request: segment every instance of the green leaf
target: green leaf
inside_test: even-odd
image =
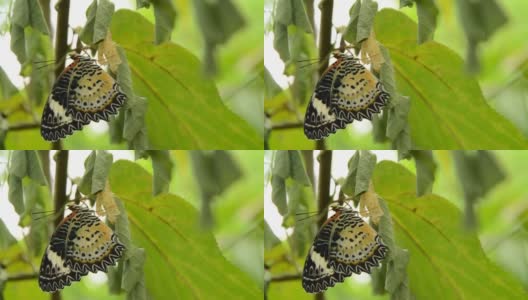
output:
[[[463,151],[453,151],[452,153],[454,158],[457,175],[463,189],[465,198],[470,199],[473,201],[484,196],[494,187],[499,183],[504,180],[506,176],[502,168],[495,157],[493,153],[486,151],[467,152]]]
[[[245,26],[245,20],[240,12],[231,0],[221,1],[223,2],[216,1],[199,0],[194,1],[194,5],[198,21],[203,35],[206,42],[214,45],[218,44],[222,44],[228,41],[234,33]]]
[[[202,203],[202,224],[209,227],[213,222],[213,214],[211,208],[211,204],[217,196],[221,195],[225,190],[241,177],[242,173],[239,167],[234,160],[229,152],[220,150],[216,151],[202,151],[196,150],[190,152],[194,176],[199,183],[199,187]]]
[[[357,39],[358,23],[361,5],[361,1],[355,1],[349,11],[350,19],[346,29],[343,37],[344,37],[345,40],[350,42],[356,44]]]
[[[125,261],[124,270],[124,274],[122,282],[123,289],[129,293],[140,281],[144,281],[144,275],[143,270],[146,257],[145,249],[141,248],[133,247],[131,249],[127,249],[127,258]]]
[[[282,89],[278,84],[273,78],[271,74],[267,68],[263,68],[262,75],[265,86],[265,99],[269,99],[275,96],[281,92],[282,92]]]
[[[399,92],[403,95],[409,96],[411,101],[411,110],[409,114],[410,133],[415,149],[477,149],[500,148],[515,149],[528,147],[528,141],[522,134],[518,128],[495,111],[486,103],[477,81],[463,72],[463,60],[446,47],[433,41],[417,46],[416,37],[416,24],[403,14],[391,9],[384,9],[377,14],[376,18],[375,29],[378,40],[390,51],[392,63],[396,74],[396,79]]]
[[[277,176],[273,176],[271,180],[272,192],[272,201],[276,206],[279,212],[283,216],[287,214],[288,210],[287,202],[286,197],[286,183],[284,178]]]
[[[22,179],[14,175],[8,175],[8,184],[9,188],[8,197],[10,202],[13,206],[18,215],[24,214],[25,208],[23,196],[23,192]]]
[[[415,160],[417,177],[417,196],[421,196],[432,192],[432,189],[435,177],[435,172],[437,168],[436,164],[433,158],[433,154],[431,150],[424,150],[416,151],[416,150],[410,152],[414,159]]]
[[[13,13],[11,17],[11,27],[10,31],[11,39],[11,49],[21,64],[25,63],[27,58],[26,53],[25,28],[30,27],[44,34],[48,35],[49,31],[44,18],[43,13],[38,0],[16,0],[13,7]]]
[[[371,32],[374,19],[378,9],[378,3],[371,0],[363,0],[362,4],[360,7],[357,29],[356,44],[368,38]]]
[[[272,175],[281,177],[281,178],[285,179],[291,176],[290,169],[290,157],[288,151],[282,150],[277,150],[279,151],[275,151],[274,162],[273,160],[272,171]]]
[[[10,47],[11,51],[16,55],[18,60],[21,64],[27,61],[25,42],[25,36],[24,27],[19,26],[13,23],[11,26],[10,31],[10,39],[11,37]],[[20,1],[24,1],[22,0],[17,0]]]
[[[159,195],[157,194],[168,192],[169,185],[172,175],[173,164],[168,151],[164,150],[150,150],[152,151],[147,151],[152,161],[153,175],[153,191],[154,195]]]
[[[255,299],[262,296],[262,292],[252,280],[224,258],[212,233],[199,227],[199,215],[195,208],[183,199],[171,194],[163,194],[152,198],[152,177],[143,169],[136,164],[128,161],[118,161],[111,166],[110,181],[114,194],[125,203],[132,236],[135,244],[144,249],[146,254],[145,272],[146,286],[152,298],[161,299],[169,295],[176,295],[183,299],[195,298],[200,299]]]
[[[351,18],[348,25],[344,36],[347,41],[355,45],[368,38],[372,29],[374,18],[377,12],[378,8],[377,2],[373,2],[372,0],[365,0],[361,1],[356,1],[350,10],[350,14]]]
[[[18,91],[17,87],[13,84],[3,69],[0,66],[0,95],[5,99],[11,98],[12,96],[18,92]]]
[[[17,241],[12,235],[9,231],[5,225],[5,224],[0,218],[0,248],[2,251],[6,251],[9,247],[16,243]]]
[[[95,163],[96,155],[96,151],[92,151],[89,156],[85,159],[84,165],[85,169],[83,176],[79,184],[79,190],[82,194],[87,195],[91,194],[92,187],[92,183],[93,171]]]
[[[458,180],[464,193],[465,207],[465,217],[466,225],[471,228],[475,226],[477,222],[474,208],[474,204],[481,198],[485,196],[491,189],[504,180],[506,176],[504,172],[495,157],[493,153],[483,150],[474,152],[454,151],[452,153],[454,160]]]
[[[113,160],[113,156],[111,153],[104,151],[97,151],[95,159],[92,177],[91,184],[91,194],[94,194],[104,189],[109,172],[112,165]]]
[[[79,190],[82,194],[87,195],[92,195],[104,189],[110,168],[111,168],[113,159],[113,155],[111,153],[104,151],[92,151],[90,155],[86,159],[84,164],[85,168],[85,171],[80,183],[79,184]]]
[[[161,44],[159,43],[170,41],[171,34],[174,28],[175,21],[177,14],[172,0],[150,0],[154,7],[155,25],[155,40],[156,44]]]
[[[462,228],[457,220],[461,220],[461,213],[451,202],[434,194],[430,194],[419,198],[415,196],[415,176],[403,167],[393,162],[383,161],[376,166],[373,178],[374,184],[377,188],[377,193],[388,203],[394,224],[395,240],[397,245],[409,251],[410,259],[407,269],[408,281],[412,294],[418,299],[433,299],[437,298],[446,299],[481,299],[486,298],[517,299],[524,298],[526,294],[520,283],[491,262],[486,256],[475,233],[468,232]]]
[[[23,151],[25,152],[27,163],[27,176],[31,179],[37,183],[41,185],[46,185],[47,181],[39,159],[37,154],[36,151],[30,150]]]
[[[391,293],[394,293],[399,287],[407,278],[407,267],[409,262],[410,256],[408,251],[398,247],[396,247],[391,251],[390,256],[387,262],[387,272],[385,286],[386,290]]]
[[[356,179],[354,196],[358,196],[368,190],[370,181],[371,181],[372,173],[375,167],[377,159],[373,153],[369,151],[362,150],[360,153],[360,158],[358,163]]]
[[[478,71],[479,67],[477,52],[479,44],[489,39],[495,31],[506,24],[508,20],[506,15],[504,12],[495,0],[481,1],[465,1],[459,0],[456,1],[458,12],[459,22],[461,23],[465,33],[468,45],[467,56],[467,66],[469,70],[474,72]]]
[[[342,187],[343,192],[347,195],[355,197],[359,195],[368,190],[369,185],[374,167],[375,167],[377,158],[372,152],[368,151],[357,151],[348,162],[348,173],[346,178]]]
[[[297,150],[288,150],[290,169],[291,178],[297,182],[305,186],[310,186],[311,184],[305,169],[304,166],[300,152]]]
[[[122,48],[118,46],[118,52],[122,63],[118,65],[117,75],[117,79],[123,91],[127,96],[127,101],[124,108],[125,113],[118,116],[118,118],[122,118],[123,127],[119,127],[115,126],[116,134],[119,138],[121,136],[127,140],[129,144],[129,148],[137,150],[144,150],[149,149],[148,144],[148,139],[146,135],[145,116],[147,109],[147,102],[145,98],[137,96],[134,92],[132,84],[131,72],[125,52]]]
[[[439,12],[434,0],[415,0],[417,8],[418,22],[418,42],[420,44],[433,39],[434,32],[436,28],[436,20]]]
[[[148,103],[148,107],[145,120],[151,149],[167,149],[171,148],[186,149],[261,149],[263,144],[262,137],[246,122],[232,112],[223,104],[213,81],[204,77],[201,71],[201,63],[190,53],[181,47],[168,42],[158,46],[152,44],[154,33],[154,27],[146,19],[137,13],[126,10],[119,10],[113,16],[111,29],[114,40],[127,52],[128,64],[132,74],[132,78],[136,94],[146,97]]]
[[[94,0],[87,10],[86,13],[87,20],[85,25],[79,36],[85,44],[92,45],[97,43],[105,39],[110,25],[113,13],[115,9],[114,4],[107,0]]]
[[[28,165],[27,158],[26,154],[24,150],[17,150],[12,152],[12,154],[11,158],[9,162],[9,174],[10,174],[17,177],[21,179],[27,175]]]
[[[342,185],[342,190],[344,194],[349,195],[355,195],[356,180],[358,164],[359,164],[360,155],[359,151],[356,151],[353,156],[349,159],[348,164],[348,173]]]
[[[400,8],[402,8],[406,6],[411,7],[412,7],[413,3],[416,0],[400,0]]]
[[[290,46],[289,27],[296,27],[299,31],[303,31],[307,33],[311,33],[312,29],[302,0],[278,0],[276,4],[273,27],[274,37],[274,47],[283,61],[290,61]]]
[[[266,221],[264,221],[264,249],[266,250],[270,250],[281,242],[279,238],[275,235]]]
[[[9,173],[21,179],[27,176],[38,183],[42,185],[46,185],[47,183],[45,176],[41,167],[40,162],[36,152],[32,150],[18,150],[12,152],[12,156],[10,160],[9,167]]]
[[[144,276],[144,264],[146,256],[144,250],[133,245],[131,241],[130,231],[128,219],[128,215],[125,209],[123,202],[119,199],[115,199],[117,205],[119,209],[120,213],[117,217],[115,228],[120,241],[125,245],[126,250],[124,258],[122,259],[123,263],[118,265],[118,269],[111,269],[112,272],[109,272],[109,280],[110,288],[115,287],[118,292],[123,288],[127,293],[127,299],[147,299]],[[119,278],[119,282],[112,282],[117,280]]]

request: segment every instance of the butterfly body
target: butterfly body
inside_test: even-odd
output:
[[[45,252],[41,263],[39,275],[39,285],[43,291],[52,292],[59,290],[69,285],[74,281],[79,281],[81,277],[88,274],[88,272],[107,271],[108,266],[114,265],[122,255],[125,249],[124,245],[120,243],[117,237],[107,225],[106,225],[89,210],[79,206],[70,206],[72,213],[63,219],[52,236],[50,243]]]
[[[321,139],[326,137],[340,129],[344,128],[354,120],[371,119],[373,114],[380,112],[382,107],[388,102],[390,96],[384,90],[382,85],[377,78],[362,65],[357,59],[350,55],[340,53],[335,55],[337,60],[329,67],[321,77],[316,86],[305,115],[304,130],[306,136],[311,139]]]
[[[323,291],[339,282],[343,282],[346,277],[350,276],[354,273],[358,274],[362,272],[370,273],[372,267],[376,267],[385,256],[388,249],[382,242],[375,230],[364,221],[353,211],[349,209],[337,208],[335,214],[324,223],[316,237],[312,246],[309,251],[304,265],[302,283],[303,287],[307,292],[316,293]]]
[[[73,61],[60,75],[54,85],[43,111],[41,126],[41,134],[45,140],[51,141],[55,141],[73,133],[74,130],[79,130],[91,121],[108,120],[110,115],[117,114],[119,108],[125,101],[126,97],[115,80],[109,74],[105,72],[89,57],[74,54],[72,57]]]

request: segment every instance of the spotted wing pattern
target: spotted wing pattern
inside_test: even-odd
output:
[[[74,205],[69,207],[73,212],[63,219],[52,236],[50,243],[45,252],[41,263],[39,275],[39,285],[42,290],[48,292],[53,292],[68,286],[74,281],[78,281],[89,272],[106,271],[108,266],[115,265],[117,261],[122,255],[125,249],[124,245],[120,243],[117,237],[110,228],[106,225],[89,210],[83,207]]]
[[[108,120],[109,116],[117,113],[119,108],[125,101],[126,97],[115,80],[90,58],[86,56],[75,54],[71,57],[73,61],[61,74],[58,78],[53,87],[50,95],[44,108],[41,123],[41,134],[45,140],[51,141],[55,141],[73,133],[74,130],[79,130],[91,121]]]
[[[305,115],[304,130],[306,136],[310,139],[321,139],[326,137],[349,124],[355,120],[372,119],[372,115],[380,112],[382,107],[387,103],[390,97],[376,77],[370,72],[354,57],[343,53],[335,54],[337,60],[328,68],[319,81],[316,86]]]
[[[384,258],[388,249],[382,242],[375,230],[364,221],[351,209],[340,208],[336,208],[336,213],[326,221],[315,238],[314,242],[308,253],[303,270],[302,286],[308,293],[318,293],[323,291],[339,282],[343,282],[346,277],[350,276],[354,273],[358,274],[362,272],[370,273],[371,268],[378,266],[379,262]]]

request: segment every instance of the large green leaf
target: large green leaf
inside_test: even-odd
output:
[[[468,232],[461,226],[462,214],[455,206],[445,199],[432,194],[417,199],[415,189],[416,178],[412,173],[394,162],[383,161],[376,166],[373,180],[377,193],[388,203],[392,216],[396,244],[409,251],[410,259],[407,271],[411,290],[417,299],[519,299],[526,298],[526,293],[519,282],[512,278],[505,272],[489,261],[481,247],[480,242],[476,234]]]
[[[432,41],[417,46],[417,25],[403,14],[391,9],[384,9],[377,14],[375,28],[377,38],[389,50],[396,75],[397,86],[400,93],[410,97],[411,109],[409,115],[410,133],[416,149],[515,149],[528,147],[528,141],[513,124],[495,111],[488,105],[476,80],[465,73],[463,60],[451,50],[440,44]]]
[[[173,43],[167,43],[157,46],[153,44],[154,36],[154,26],[139,14],[128,10],[120,10],[115,13],[112,20],[111,30],[113,38],[126,52],[136,94],[147,98],[148,106],[146,117],[146,123],[148,135],[152,148],[157,149],[177,148],[182,149],[261,149],[263,145],[262,137],[244,121],[230,110],[223,104],[213,81],[202,74],[202,66],[198,59],[185,49]]]
[[[152,197],[152,178],[147,172],[136,164],[128,161],[119,161],[113,164],[110,175],[110,181],[114,194],[125,203],[128,216],[133,243],[144,249],[146,254],[145,271],[146,283],[149,294],[155,299],[164,299],[168,296],[180,299],[256,299],[261,297],[262,293],[254,282],[238,269],[226,260],[220,251],[212,233],[199,227],[199,215],[195,208],[181,198],[171,194],[164,194],[157,197]],[[255,252],[255,256],[261,255]]]

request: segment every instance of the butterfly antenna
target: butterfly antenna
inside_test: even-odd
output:
[[[33,218],[31,218],[35,221],[51,217],[54,219],[58,216],[63,214],[64,210],[62,207],[59,211],[52,210],[48,211],[40,211],[32,212]]]

